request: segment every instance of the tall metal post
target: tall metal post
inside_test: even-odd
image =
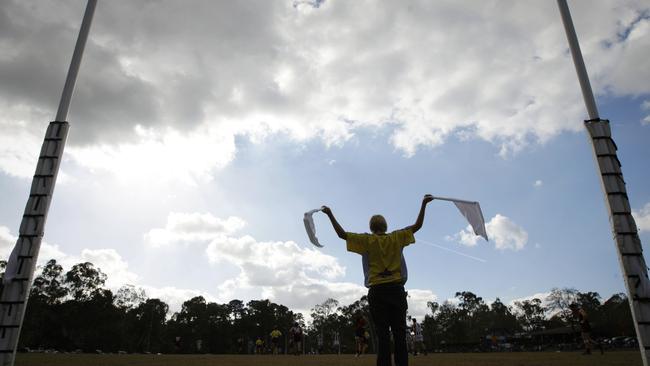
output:
[[[73,54],[73,55],[60,101],[55,121],[66,121],[69,107],[72,97],[76,81],[82,58],[95,10],[97,4],[97,0],[89,0],[85,11],[80,30]]]
[[[86,42],[96,6],[98,0],[89,0],[86,9],[63,91],[55,121],[50,122],[45,135],[30,192],[19,230],[19,238],[8,260],[5,274],[0,285],[0,366],[13,366],[30,289],[52,197],[67,136],[69,124],[65,121]]]
[[[594,98],[589,79],[584,62],[579,44],[575,30],[566,0],[557,0],[566,34],[569,43],[570,49],[581,88],[582,94],[589,117],[589,119],[594,120],[599,118],[597,106]]]
[[[604,192],[614,239],[626,287],[638,341],[644,366],[648,366],[648,361],[650,354],[650,282],[638,232],[631,210],[621,169],[621,164],[616,153],[617,147],[612,138],[609,121],[600,119],[588,77],[569,10],[566,0],[557,0],[585,103],[590,119],[585,121],[585,125],[590,137],[594,155],[601,177],[601,186]]]

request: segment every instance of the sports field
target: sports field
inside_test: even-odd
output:
[[[349,365],[370,366],[375,365],[375,355],[367,355],[357,358],[352,355],[288,356],[199,355],[98,355],[76,354],[18,354],[16,361],[16,366],[89,366],[215,366],[243,366],[252,365],[275,366],[345,366]],[[584,356],[579,353],[547,353],[543,352],[533,353],[453,353],[411,357],[409,363],[414,366],[579,366],[583,365],[626,366],[642,365],[639,352],[625,352],[610,352],[603,355],[597,354]]]

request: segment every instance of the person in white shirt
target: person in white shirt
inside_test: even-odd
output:
[[[419,352],[423,352],[426,356],[427,352],[424,344],[424,340],[422,326],[417,322],[416,318],[412,318],[411,331],[413,335],[413,355],[417,355]]]

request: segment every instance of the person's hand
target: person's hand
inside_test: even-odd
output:
[[[327,206],[323,205],[321,209],[322,211],[323,212],[328,215],[332,214],[332,213],[331,209]]]
[[[434,200],[434,197],[430,194],[426,194],[423,199],[423,203],[426,204]]]

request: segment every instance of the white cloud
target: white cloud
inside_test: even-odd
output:
[[[523,249],[528,240],[528,235],[526,231],[507,217],[498,214],[489,221],[486,225],[486,229],[490,238],[494,241],[496,249],[504,250],[509,249],[517,251]]]
[[[157,185],[172,181],[177,181],[194,185],[200,182],[210,181],[214,170],[224,167],[234,159],[236,149],[233,135],[226,132],[221,132],[214,128],[208,128],[195,130],[189,133],[183,133],[170,128],[160,131],[152,129],[145,130],[140,126],[136,126],[133,133],[139,138],[134,142],[123,142],[116,144],[105,143],[100,145],[92,145],[80,147],[71,146],[67,151],[77,164],[94,171],[108,171],[126,183],[142,182],[148,184],[155,181]]]
[[[148,298],[157,298],[169,305],[169,311],[168,316],[181,310],[183,302],[197,296],[203,296],[208,301],[217,301],[213,295],[207,292],[190,289],[184,289],[171,286],[157,287],[146,285],[141,285],[140,288],[144,289]]]
[[[167,182],[176,180],[190,184],[209,180],[237,156],[236,138],[244,136],[254,142],[282,133],[298,142],[320,138],[326,145],[343,144],[359,130],[385,126],[391,129],[390,142],[407,156],[444,143],[450,135],[458,133],[494,143],[501,155],[510,155],[533,143],[542,143],[565,131],[580,131],[584,112],[577,84],[566,84],[575,77],[556,7],[553,3],[538,2],[532,11],[529,4],[515,2],[489,3],[413,3],[408,6],[387,0],[370,7],[364,2],[327,1],[317,8],[306,6],[293,7],[291,2],[197,2],[191,7],[167,0],[151,5],[108,1],[98,10],[69,117],[74,123],[67,151],[78,165],[92,171],[107,171],[125,181]],[[59,45],[73,45],[82,10],[76,2],[54,5],[30,1],[10,1],[0,9],[4,38],[0,45],[0,105],[12,115],[0,121],[3,132],[0,142],[0,169],[10,175],[30,176],[45,122],[53,115],[70,49]],[[638,17],[648,6],[639,0],[613,4],[605,1],[573,4],[575,14],[591,14],[575,19],[596,92],[635,96],[650,92],[650,70],[644,66],[650,41],[650,20]]]
[[[301,277],[325,278],[331,280],[341,277],[345,274],[345,268],[341,266],[336,258],[311,248],[302,248],[294,242],[258,242],[250,236],[246,236],[238,238],[221,237],[212,241],[205,250],[210,263],[218,263],[223,260],[235,264],[241,268],[250,284],[260,286],[277,286]]]
[[[472,247],[477,245],[481,237],[474,234],[473,230],[469,224],[466,228],[454,236],[447,236],[447,240],[457,240],[463,245]],[[486,230],[489,238],[491,238],[490,232],[487,229],[487,223],[486,226]]]
[[[38,158],[39,149],[42,142],[42,136],[38,137],[35,132],[26,127],[26,123],[16,123],[10,120],[12,118],[18,118],[19,113],[11,113],[12,109],[5,105],[0,104],[8,109],[3,108],[3,111],[9,111],[10,116],[5,118],[0,117],[0,128],[3,132],[0,136],[0,171],[12,176],[23,178],[29,178],[33,176]]]
[[[411,316],[416,318],[420,324],[424,320],[424,316],[431,313],[426,303],[436,301],[438,297],[433,292],[429,290],[413,289],[408,289],[408,311]]]
[[[264,287],[262,293],[262,298],[268,298],[276,302],[281,303],[290,308],[308,314],[309,310],[315,305],[323,302],[330,297],[338,300],[341,305],[347,305],[357,300],[362,296],[367,294],[367,289],[360,285],[348,282],[338,282],[322,280],[311,278],[301,278],[283,286]]]
[[[497,250],[512,250],[517,251],[523,249],[526,245],[528,241],[528,233],[521,227],[507,217],[497,213],[490,221],[486,223],[486,230],[490,241],[494,243]],[[471,226],[468,225],[465,229],[453,236],[448,236],[446,240],[456,240],[461,244],[468,246],[475,246],[481,237],[474,235]]]
[[[235,287],[259,289],[261,297],[284,304],[290,308],[305,311],[330,297],[335,298],[343,304],[358,300],[367,291],[360,285],[339,281],[345,274],[345,267],[341,266],[336,258],[311,248],[302,248],[294,242],[259,242],[247,235],[242,237],[229,237],[223,236],[215,239],[205,249],[210,263],[217,264],[223,261],[236,265],[240,270],[238,277],[224,282],[219,288],[233,294]]]
[[[124,284],[132,284],[144,289],[149,298],[159,298],[170,306],[170,312],[179,311],[183,302],[195,296],[202,296],[208,301],[226,302],[234,298],[241,298],[244,291],[254,290],[259,296],[285,305],[296,311],[307,313],[312,307],[328,298],[336,298],[342,306],[352,303],[367,293],[367,289],[359,284],[341,281],[345,274],[345,267],[339,264],[338,259],[312,248],[303,248],[294,242],[259,242],[250,236],[229,237],[245,225],[242,219],[231,217],[224,220],[207,213],[170,213],[165,231],[164,244],[184,242],[202,242],[206,244],[206,255],[209,262],[216,265],[223,261],[239,266],[240,272],[237,277],[225,280],[215,288],[216,295],[210,292],[166,286],[160,287],[143,284],[140,276],[130,270],[129,265],[115,249],[83,249],[79,255],[70,255],[61,251],[58,246],[43,243],[39,257],[39,266],[51,259],[56,259],[67,272],[74,264],[89,261],[108,275],[107,287],[115,291]],[[434,301],[437,297],[431,290],[409,289],[409,314],[422,319],[427,312],[426,301]],[[11,234],[9,228],[0,225],[0,254],[7,258],[17,238]],[[206,238],[213,238],[208,245]]]
[[[542,301],[542,306],[546,306],[547,304],[546,299],[551,292],[541,292],[530,295],[513,299],[512,300],[508,302],[508,306],[512,306],[514,309],[514,306],[515,302],[519,302],[528,301],[532,300],[536,298]]]
[[[81,253],[80,260],[79,262],[90,262],[103,271],[107,276],[107,281],[106,286],[110,288],[118,288],[125,284],[134,284],[138,282],[139,276],[129,270],[127,263],[115,249],[83,249]],[[69,258],[66,262],[72,262]],[[72,261],[76,262],[76,258]]]
[[[365,288],[359,285],[339,281],[345,274],[345,269],[336,258],[312,248],[304,248],[292,241],[258,241],[250,235],[235,236],[234,234],[245,226],[245,221],[234,216],[224,220],[207,213],[170,213],[165,228],[150,230],[145,236],[146,241],[154,245],[169,245],[181,243],[206,244],[205,254],[208,262],[215,265],[225,262],[239,267],[240,273],[234,278],[227,279],[217,286],[220,301],[226,301],[246,290],[254,290],[262,296],[284,304],[294,309],[305,311],[331,296],[343,302],[353,302],[365,293]]]
[[[195,296],[203,296],[209,301],[215,301],[215,297],[208,293],[191,289],[180,289],[172,286],[158,287],[140,284],[141,278],[136,274],[130,271],[127,263],[115,249],[83,249],[80,255],[69,255],[61,251],[58,246],[42,242],[37,265],[42,266],[51,259],[55,259],[67,272],[74,264],[89,261],[107,275],[107,287],[114,291],[125,284],[132,284],[144,289],[149,298],[159,298],[170,306],[170,313],[180,310],[183,302]],[[0,254],[4,259],[8,258],[17,238],[11,234],[9,228],[0,225]],[[40,270],[38,266],[35,272],[38,274]]]
[[[40,265],[44,264],[51,259],[55,259],[58,262],[62,263],[70,258],[69,256],[60,249],[58,245],[51,245],[46,242],[42,242],[39,254],[39,258],[38,263]],[[69,260],[66,264],[71,266],[79,262],[72,262],[75,260]]]
[[[0,128],[3,132],[0,136],[0,171],[10,176],[21,178],[32,178],[34,174],[45,132],[48,125],[48,119],[40,110],[20,104],[16,105],[5,103],[0,95],[0,108],[3,112],[0,118]],[[70,178],[65,171],[60,170],[57,179],[57,184],[66,183]]]
[[[4,226],[0,226],[0,258],[7,260],[12,250],[16,243],[17,238],[12,235],[9,228]]]
[[[647,100],[642,103],[642,106],[641,106],[644,111],[650,111],[650,100]],[[650,115],[646,115],[641,122],[644,125],[650,125]]]
[[[543,186],[543,181],[541,180],[536,180],[533,185],[535,187],[539,187]]]
[[[89,262],[102,271],[107,277],[106,287],[112,290],[116,290],[123,285],[128,284],[138,285],[139,280],[139,276],[130,270],[128,264],[116,250],[111,248],[91,249],[83,249],[79,255],[70,255],[60,250],[58,246],[44,243],[42,244],[39,256],[39,265],[44,265],[49,259],[54,259],[67,271],[71,269],[75,264]]]
[[[638,210],[633,210],[632,213],[634,217],[637,227],[640,232],[650,232],[650,203],[646,203],[642,209]]]
[[[168,215],[165,228],[155,228],[146,233],[144,237],[145,242],[153,246],[162,246],[177,243],[207,242],[218,236],[223,235],[231,234],[241,229],[246,225],[245,221],[240,218],[231,216],[224,220],[215,217],[209,213],[177,213],[173,212]]]
[[[222,263],[228,263],[237,266],[240,272],[236,277],[227,279],[217,286],[218,301],[228,301],[245,293],[256,293],[260,296],[285,305],[294,310],[307,313],[313,306],[329,298],[335,298],[343,305],[354,302],[367,293],[367,289],[359,284],[341,281],[345,274],[345,267],[340,264],[337,258],[310,247],[303,247],[292,241],[258,241],[250,235],[235,236],[233,234],[244,226],[243,220],[232,217],[224,221],[210,214],[182,213],[173,213],[169,215],[166,229],[153,229],[165,232],[158,237],[171,238],[163,240],[166,244],[191,242],[207,244],[205,249],[207,261],[216,266]],[[422,316],[426,313],[426,301],[435,300],[436,296],[430,290],[409,290],[411,314]],[[205,241],[211,237],[209,244]]]
[[[8,227],[0,225],[0,258],[7,260],[17,241],[18,237],[13,235]],[[53,259],[61,260],[67,257],[59,248],[57,245],[52,245],[42,240],[38,257],[37,266],[45,264],[48,260]]]
[[[115,249],[83,249],[79,255],[70,255],[62,251],[58,245],[53,245],[46,242],[42,241],[38,256],[36,272],[38,275],[41,267],[51,259],[55,259],[59,264],[63,266],[65,271],[70,270],[73,265],[84,262],[91,262],[104,273],[108,276],[106,286],[112,289],[116,289],[125,284],[134,284],[138,282],[139,277],[134,273],[129,270],[127,263]],[[17,237],[11,234],[10,229],[4,226],[0,226],[0,256],[6,260],[9,256],[11,251],[15,245]]]

